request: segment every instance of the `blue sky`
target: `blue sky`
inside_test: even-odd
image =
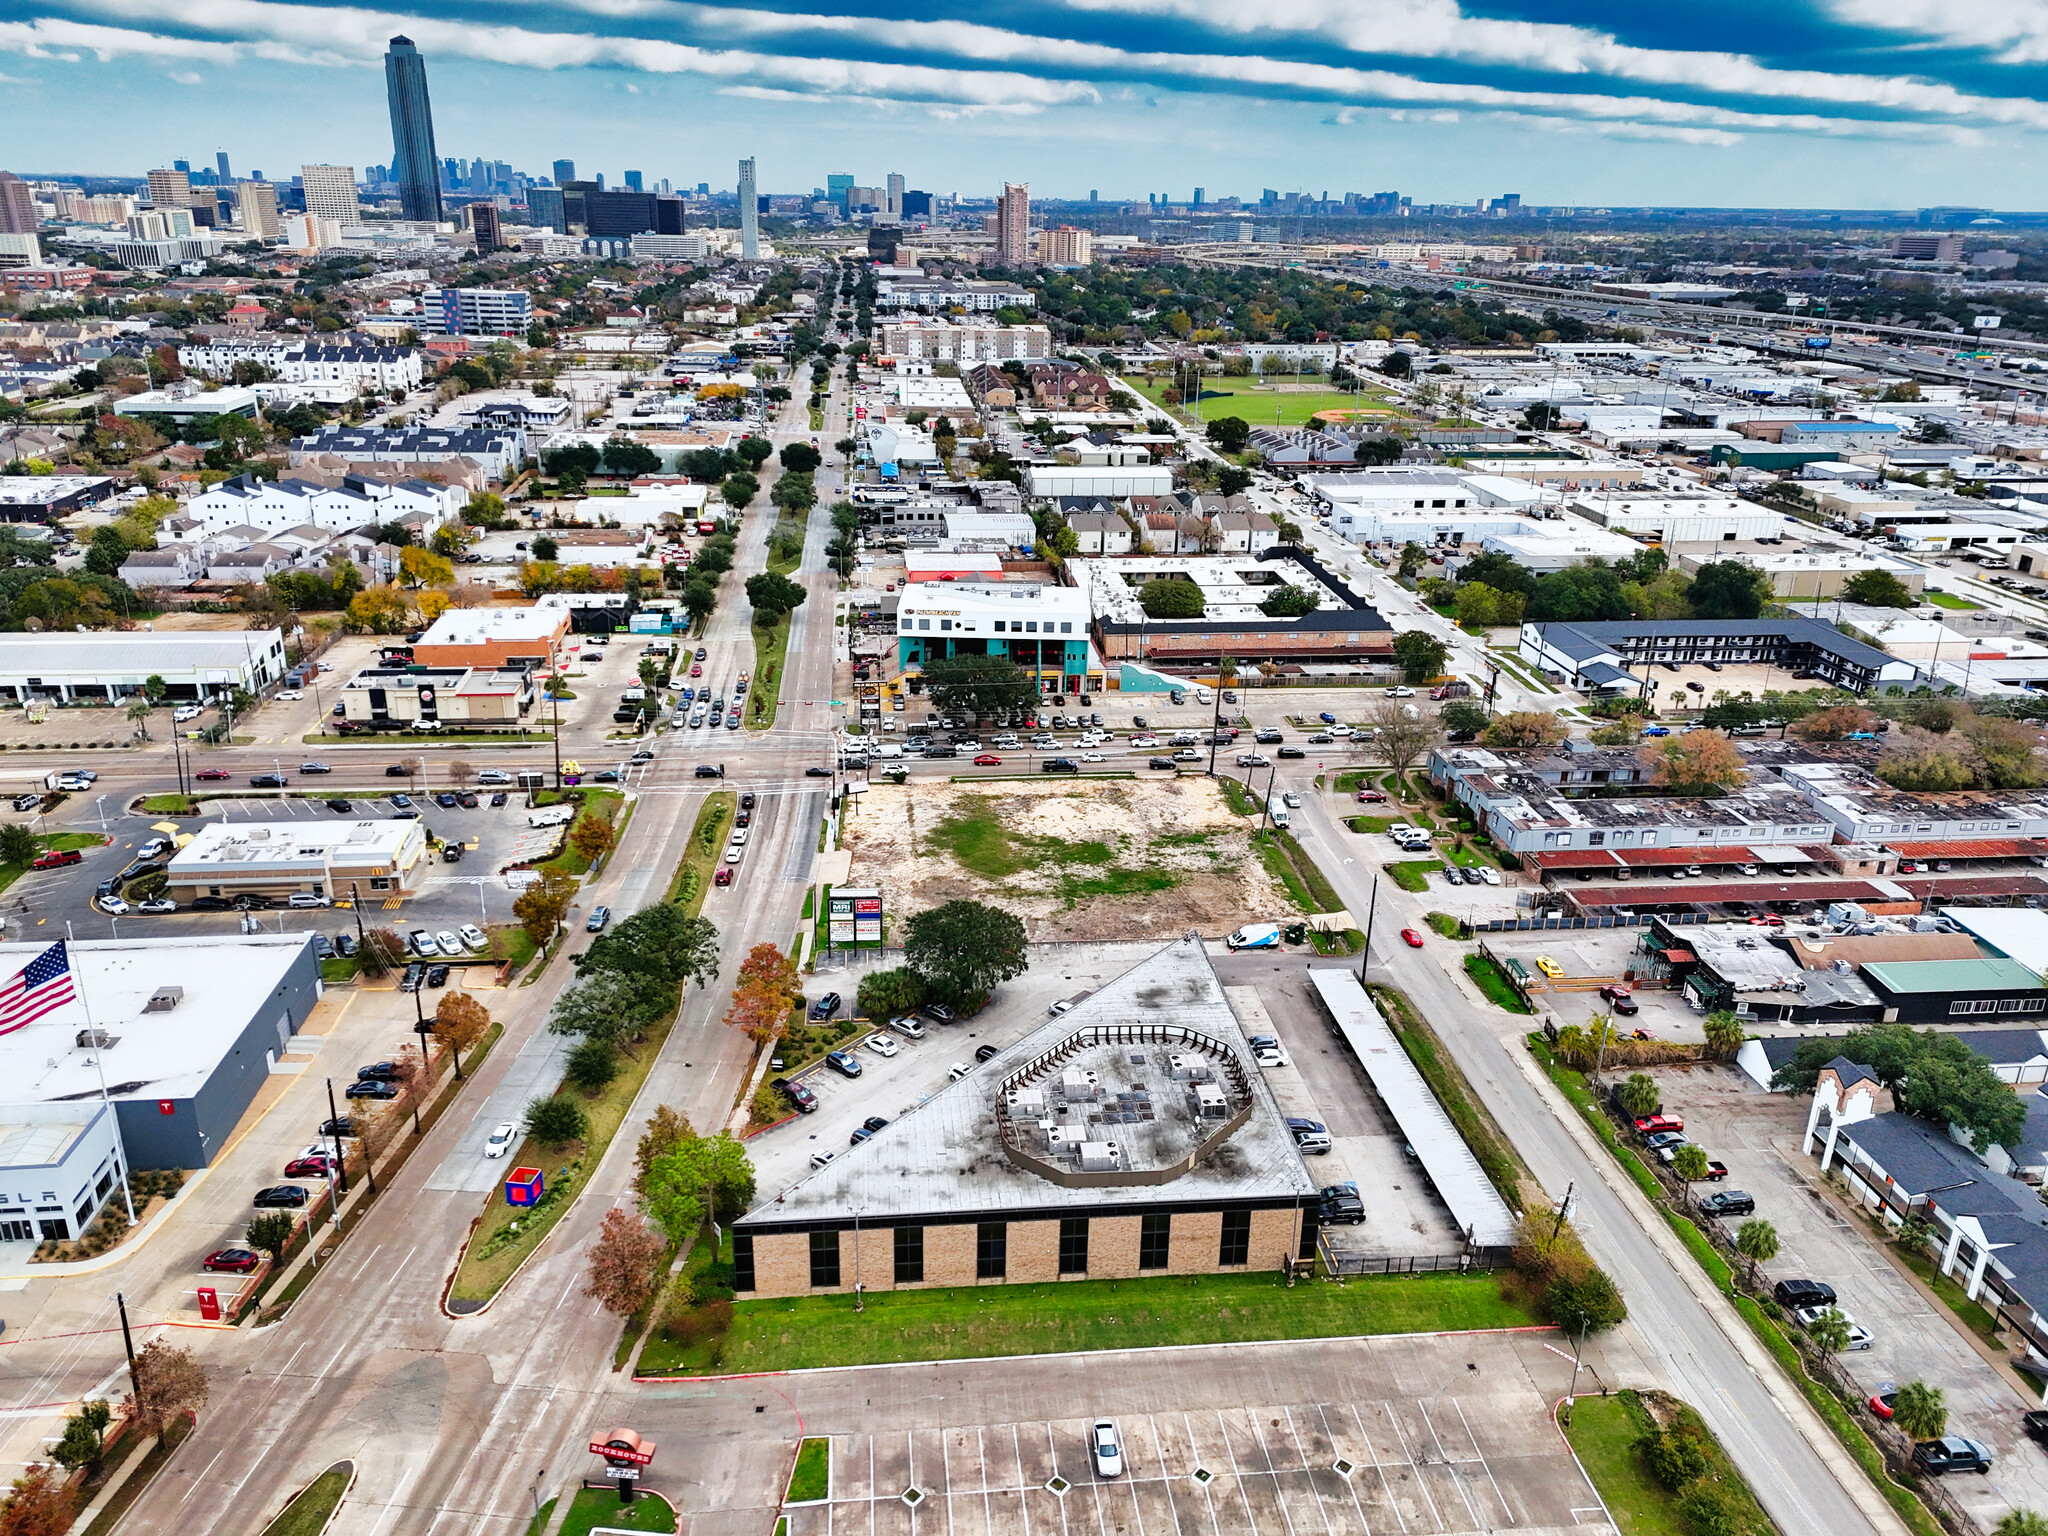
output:
[[[2035,209],[2048,203],[2048,0],[1748,0],[1657,6],[1606,0],[1482,7],[1448,0],[867,0],[710,5],[681,0],[436,0],[389,8],[272,0],[0,0],[0,155],[17,171],[127,173],[227,149],[237,170],[287,176],[302,162],[385,163],[392,153],[380,60],[388,36],[407,33],[427,57],[441,154],[491,156],[541,174],[556,156],[614,180],[626,169],[729,189],[739,155],[756,155],[764,191],[804,191],[843,171],[870,185],[899,170],[913,187],[984,196],[1012,178],[1042,196],[1239,194],[1397,190],[1420,201],[1453,202],[1517,191],[1530,203],[1873,207],[1952,203]]]

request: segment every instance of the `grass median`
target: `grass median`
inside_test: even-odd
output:
[[[340,1503],[349,1485],[351,1474],[345,1463],[324,1473],[291,1501],[282,1512],[265,1527],[263,1536],[319,1536]]]
[[[757,621],[748,626],[755,648],[755,663],[751,676],[745,720],[749,729],[766,730],[773,727],[779,705],[778,694],[782,684],[787,649],[793,622],[791,615],[783,613],[772,626],[763,626]]]
[[[1427,876],[1441,870],[1441,860],[1413,860],[1384,865],[1386,873],[1400,889],[1414,893],[1426,893],[1429,889]]]
[[[1692,1408],[1664,1394],[1625,1390],[1610,1397],[1582,1396],[1571,1406],[1567,1437],[1623,1536],[1690,1536],[1707,1527],[1687,1514],[1684,1498],[1702,1484],[1722,1494],[1729,1523],[1713,1527],[1736,1536],[1759,1536],[1775,1530],[1724,1451]],[[1660,1428],[1675,1428],[1698,1447],[1705,1472],[1686,1490],[1673,1491],[1660,1481],[1639,1441]]]
[[[668,901],[682,905],[692,917],[699,914],[722,857],[727,830],[737,810],[738,795],[735,791],[721,790],[711,794],[700,808],[686,849],[666,897]]]
[[[1105,1347],[1150,1348],[1234,1342],[1535,1326],[1541,1320],[1508,1298],[1494,1276],[1450,1274],[1380,1277],[1288,1286],[1277,1273],[869,1292],[860,1314],[851,1294],[738,1303],[728,1334],[704,1368],[723,1373],[1101,1350]]]

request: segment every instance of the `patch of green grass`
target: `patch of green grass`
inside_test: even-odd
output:
[[[1923,596],[1931,603],[1942,608],[1959,611],[1981,609],[1984,605],[1941,590],[1929,588],[1924,591]]]
[[[1471,954],[1465,957],[1464,966],[1469,976],[1493,1004],[1511,1013],[1528,1014],[1533,1011],[1520,997],[1502,974],[1495,962],[1483,955]]]
[[[1069,841],[1053,837],[1034,837],[1015,834],[1004,823],[993,800],[972,795],[961,800],[955,812],[926,835],[931,845],[951,855],[964,869],[994,883],[1030,870],[1056,869],[1058,894],[1068,902],[1092,896],[1150,894],[1174,888],[1180,881],[1171,872],[1149,867],[1131,868],[1118,865],[1119,849],[1100,839]]]
[[[1285,891],[1290,901],[1304,914],[1316,911],[1306,885],[1285,852],[1270,833],[1253,833],[1252,844],[1267,872]]]
[[[993,801],[983,797],[961,797],[958,810],[927,833],[927,842],[952,856],[965,870],[991,880],[1002,880],[1029,867],[1029,863],[998,816]]]
[[[1384,833],[1398,821],[1435,833],[1435,824],[1432,818],[1422,814],[1403,816],[1362,814],[1350,818],[1348,823],[1355,832]]]
[[[264,1528],[263,1536],[319,1536],[327,1521],[339,1504],[349,1484],[350,1474],[347,1469],[338,1467],[325,1472],[288,1504],[284,1510]]]
[[[530,1524],[528,1536],[540,1536],[545,1529],[558,1501],[554,1499],[550,1499],[541,1505]]]
[[[1401,889],[1414,893],[1425,893],[1428,889],[1427,875],[1441,870],[1441,860],[1415,860],[1394,863],[1385,866],[1386,873]]]
[[[830,1441],[823,1437],[809,1437],[802,1442],[793,1468],[784,1503],[799,1503],[822,1501],[830,1496]]]
[[[354,980],[360,971],[360,960],[356,957],[343,957],[337,956],[320,962],[323,983],[330,985],[346,983]]]
[[[615,1490],[585,1488],[576,1493],[556,1536],[589,1536],[589,1532],[598,1527],[655,1533],[675,1533],[678,1527],[676,1512],[666,1499],[655,1493],[640,1494],[629,1505],[621,1505]]]
[[[1113,869],[1099,875],[1083,876],[1063,874],[1058,883],[1059,894],[1068,902],[1091,896],[1121,896],[1159,893],[1175,888],[1179,882],[1177,877],[1167,872],[1153,869]]]
[[[749,730],[766,730],[773,727],[779,705],[778,694],[781,688],[792,621],[790,615],[784,615],[771,628],[755,623],[748,625],[755,649],[755,662],[751,675],[744,720]]]
[[[37,843],[41,849],[64,851],[98,848],[106,845],[108,839],[96,833],[55,833],[38,836]],[[26,864],[0,864],[0,891],[4,891],[28,869]]]
[[[666,897],[669,902],[681,904],[692,917],[699,914],[722,856],[728,827],[737,810],[738,796],[734,791],[720,790],[707,797],[696,818],[688,844]]]
[[[1242,816],[1257,816],[1263,807],[1257,797],[1238,780],[1219,774],[1215,779],[1233,813]]]
[[[592,818],[615,824],[624,800],[623,792],[601,788],[587,787],[565,793],[562,799],[571,800],[580,793],[580,806],[577,823]],[[561,851],[537,867],[545,869],[554,869],[580,878],[589,870],[591,862],[578,853],[572,840],[566,838]],[[575,822],[567,830],[573,833]],[[537,804],[541,798],[538,793],[535,797]]]
[[[177,794],[163,794],[144,797],[140,804],[141,811],[148,814],[181,816],[198,814],[197,802],[186,796]]]
[[[1441,936],[1449,939],[1462,941],[1471,938],[1471,931],[1465,922],[1448,914],[1437,912],[1432,912],[1425,915],[1425,921],[1430,928]]]
[[[1648,1402],[1634,1390],[1624,1390],[1611,1397],[1579,1397],[1571,1408],[1567,1436],[1623,1536],[1692,1536],[1695,1528],[1680,1508],[1681,1494],[1671,1492],[1655,1475],[1637,1443],[1659,1426]],[[1683,1425],[1697,1435],[1706,1457],[1706,1480],[1732,1498],[1736,1522],[1730,1536],[1749,1536],[1774,1530],[1724,1451],[1693,1409],[1661,1394],[1653,1395],[1664,1422]]]
[[[857,1315],[851,1294],[740,1303],[718,1359],[720,1372],[813,1368],[894,1361],[960,1359],[1100,1349],[1111,1338],[1119,1348],[1146,1348],[1241,1340],[1333,1337],[1527,1326],[1539,1320],[1505,1295],[1494,1276],[1448,1274],[1369,1278],[1288,1289],[1281,1275],[1262,1273],[866,1293],[866,1311]]]
[[[1397,1038],[1505,1201],[1514,1209],[1521,1209],[1521,1183],[1528,1174],[1506,1138],[1432,1030],[1403,993],[1391,987],[1375,986],[1370,991]]]

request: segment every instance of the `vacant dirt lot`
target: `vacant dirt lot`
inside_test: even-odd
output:
[[[1285,916],[1292,910],[1249,846],[1245,821],[1230,811],[1212,781],[1190,777],[1177,780],[1011,782],[878,784],[862,797],[844,838],[852,854],[851,885],[881,887],[888,910],[900,917],[957,898],[993,899],[1022,916],[1032,941],[1135,940],[1179,934],[1192,928],[1213,936],[1248,922]]]

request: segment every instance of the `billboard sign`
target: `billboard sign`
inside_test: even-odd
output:
[[[1979,315],[1974,317],[1973,322],[1974,327],[1979,330],[1988,330],[2000,328],[2001,317],[1996,315]]]
[[[883,938],[882,927],[883,902],[879,889],[834,888],[829,894],[827,909],[830,942],[835,946],[859,944],[880,944]]]

